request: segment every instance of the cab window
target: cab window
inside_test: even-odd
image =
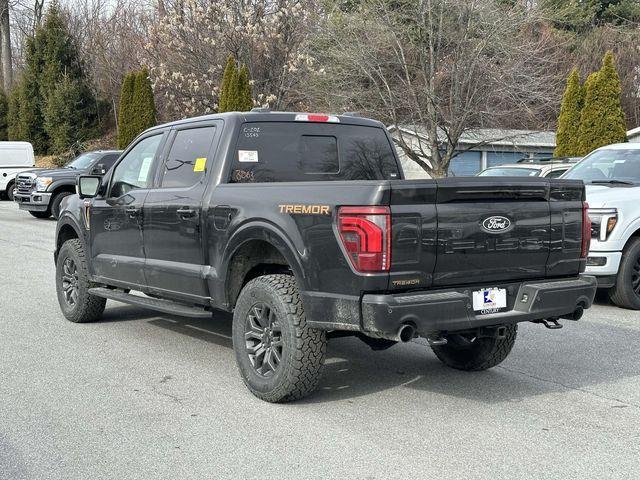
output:
[[[162,138],[162,134],[158,134],[143,139],[135,145],[117,165],[112,178],[110,196],[118,198],[133,190],[139,189],[150,188],[152,181],[152,167],[154,159]]]
[[[215,131],[215,126],[204,127],[179,130],[176,134],[163,168],[160,184],[160,187],[167,188],[191,187],[204,178],[209,161],[209,153],[214,139]]]

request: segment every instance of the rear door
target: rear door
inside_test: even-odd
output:
[[[144,245],[146,257],[145,271],[148,286],[165,294],[174,294],[181,298],[200,301],[208,296],[202,231],[203,231],[202,199],[206,188],[208,175],[215,160],[214,154],[221,125],[219,121],[185,126],[173,130],[158,172],[155,188],[150,191],[144,203]]]

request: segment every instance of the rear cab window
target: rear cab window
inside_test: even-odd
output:
[[[392,146],[384,130],[376,127],[327,123],[266,122],[244,123],[240,129],[229,179],[230,183],[250,183],[352,180],[380,180],[401,178]]]

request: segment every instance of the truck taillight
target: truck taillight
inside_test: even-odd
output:
[[[340,239],[347,253],[349,260],[356,271],[365,273],[389,271],[391,256],[391,217],[389,208],[383,206],[339,207],[337,220]]]
[[[590,244],[591,236],[591,221],[588,212],[589,206],[587,202],[583,202],[582,221],[582,233],[581,254],[581,258],[586,258],[588,254]]]

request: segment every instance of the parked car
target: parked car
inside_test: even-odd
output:
[[[572,167],[576,163],[581,160],[581,157],[550,157],[548,158],[527,158],[520,160],[514,164],[506,164],[490,167],[478,173],[478,176],[522,176],[552,178],[558,178]]]
[[[13,201],[14,197],[15,183],[16,175],[21,172],[26,170],[31,169],[35,166],[35,159],[32,145],[28,142],[0,141],[0,195]]]
[[[405,180],[392,141],[383,123],[358,117],[308,114],[255,112],[214,115],[180,121],[148,129],[131,144],[107,176],[83,175],[78,178],[78,194],[66,199],[57,224],[55,252],[57,294],[62,313],[73,323],[99,320],[109,299],[177,315],[211,318],[212,308],[233,312],[233,344],[240,373],[251,393],[270,402],[294,400],[311,393],[318,385],[328,337],[354,335],[378,350],[422,335],[443,363],[459,370],[486,370],[505,360],[515,341],[518,322],[529,321],[560,329],[559,318],[577,320],[591,305],[596,287],[595,278],[583,275],[590,234],[582,182],[535,178],[509,179],[462,178]]]
[[[42,169],[32,170],[19,174],[16,179],[15,201],[19,204],[20,209],[28,211],[31,215],[37,218],[48,218],[52,216],[58,218],[61,203],[63,199],[76,192],[76,181],[79,176],[87,173],[104,174],[111,168],[121,153],[121,151],[111,150],[103,150],[83,153],[60,169]]]
[[[596,276],[600,288],[608,290],[611,300],[618,306],[631,309],[640,309],[640,143],[622,143],[602,147],[592,152],[565,174],[562,178],[583,180],[586,185],[587,200],[589,205],[589,214],[592,224],[592,240],[586,269],[589,274]]]

